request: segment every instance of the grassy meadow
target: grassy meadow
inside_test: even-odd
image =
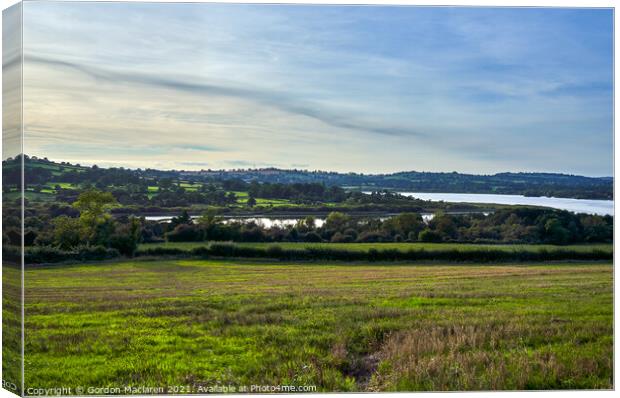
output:
[[[2,373],[3,387],[8,390],[17,393],[21,387],[21,368],[22,364],[21,357],[21,271],[19,265],[11,264],[5,261],[2,268]]]
[[[25,387],[87,386],[106,387],[133,385],[190,386],[194,393],[199,386],[229,385],[316,385],[319,391],[365,391],[612,388],[613,314],[613,265],[606,263],[568,263],[513,265],[465,265],[301,263],[195,260],[143,260],[90,264],[56,265],[25,270],[26,347]]]

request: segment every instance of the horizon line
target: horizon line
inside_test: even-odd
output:
[[[273,166],[246,168],[222,168],[218,169],[212,168],[204,168],[195,170],[187,169],[168,169],[164,168],[140,167],[135,168],[122,166],[100,166],[95,163],[89,164],[75,163],[65,160],[52,160],[47,157],[42,157],[35,155],[24,154],[28,159],[45,160],[56,164],[68,163],[69,165],[88,168],[95,166],[99,168],[111,169],[142,170],[151,170],[173,172],[188,172],[192,173],[211,172],[240,172],[263,171],[294,171],[312,173],[318,173],[339,174],[344,175],[351,174],[363,176],[386,176],[404,173],[420,173],[443,174],[455,174],[477,176],[496,176],[502,174],[544,174],[559,175],[597,179],[614,179],[614,175],[602,175],[596,176],[563,172],[541,171],[502,171],[494,173],[474,173],[455,171],[451,171],[403,170],[391,172],[366,173],[353,171],[345,171],[347,172],[302,168],[284,168]],[[3,159],[3,161],[13,160],[23,154],[19,154],[15,156]]]

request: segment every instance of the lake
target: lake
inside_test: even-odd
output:
[[[418,198],[423,200],[453,202],[459,202],[487,204],[526,205],[541,206],[581,213],[604,215],[614,215],[614,209],[613,200],[598,200],[544,197],[528,197],[519,195],[479,194],[453,193],[424,193],[400,192],[401,195]]]
[[[614,215],[613,200],[594,200],[544,197],[527,197],[519,195],[475,194],[447,193],[425,193],[399,192],[403,195],[431,201],[458,202],[486,204],[524,205],[543,206],[580,213],[604,215]],[[257,216],[255,217],[232,217],[223,219],[223,223],[238,222],[248,223],[254,222],[268,228],[276,226],[283,227],[295,225],[301,218],[285,218]],[[145,216],[147,220],[167,222],[173,217],[168,215],[166,216]],[[315,225],[320,228],[326,219],[315,217]],[[433,218],[433,214],[425,213],[420,214],[426,222]],[[379,217],[383,220],[387,217]],[[198,215],[191,218],[196,219]]]
[[[253,222],[267,228],[271,228],[275,226],[281,227],[292,226],[304,218],[287,218],[265,217],[230,217],[222,219],[223,224],[234,222],[248,223]],[[145,216],[146,220],[152,221],[169,222],[173,216],[166,215],[168,216]],[[315,226],[320,227],[324,224],[325,220],[324,218],[315,218]],[[193,220],[197,219],[201,216],[191,216]]]

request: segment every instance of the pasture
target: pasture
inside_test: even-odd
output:
[[[464,265],[301,263],[195,260],[144,260],[27,268],[25,278],[26,347],[25,387],[85,386],[109,387],[133,385],[209,387],[219,385],[316,385],[318,391],[365,391],[612,388],[613,269],[610,263],[570,263],[511,265]]]

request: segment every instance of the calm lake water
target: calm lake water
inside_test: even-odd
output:
[[[222,223],[239,222],[248,223],[253,222],[266,228],[270,228],[276,226],[280,227],[293,226],[303,219],[297,218],[279,218],[257,217],[254,218],[233,218],[225,219]],[[315,217],[315,226],[320,228],[324,225],[325,219]]]
[[[280,227],[293,226],[303,218],[284,218],[262,217],[232,217],[230,218],[226,218],[221,221],[225,224],[233,222],[238,222],[247,223],[254,222],[266,228],[270,228],[276,226]],[[145,220],[167,222],[171,220],[172,216],[167,215],[165,216],[145,216]],[[320,227],[324,224],[325,220],[324,218],[315,218],[315,226]],[[197,219],[201,216],[191,216],[192,219]]]
[[[451,202],[460,202],[488,204],[525,205],[543,206],[580,213],[604,215],[613,215],[614,211],[613,200],[595,200],[547,197],[528,197],[520,195],[477,194],[445,193],[424,193],[400,192],[400,194],[425,200]]]

